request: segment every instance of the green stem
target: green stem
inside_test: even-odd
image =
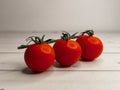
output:
[[[75,34],[71,35],[67,32],[61,34],[64,35],[60,38],[62,39],[54,39],[56,40],[52,39],[49,39],[45,41],[44,40],[45,35],[42,36],[42,38],[40,38],[36,36],[29,37],[31,40],[32,41],[36,44],[46,43],[51,44],[49,43],[53,43],[59,40],[63,39],[64,40],[68,40],[78,38],[80,36],[85,35],[83,34],[88,34],[89,36],[93,36],[94,35],[94,31],[92,30],[87,30],[83,32],[79,35],[75,35],[78,33],[73,33]],[[31,45],[22,45],[17,48],[18,49],[23,49],[28,47]],[[29,40],[29,42],[30,42],[30,41]]]
[[[23,49],[29,47],[31,45],[22,45],[18,47],[16,48],[18,49]]]

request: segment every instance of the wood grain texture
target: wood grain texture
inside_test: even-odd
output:
[[[86,62],[82,61],[81,60],[76,63],[70,67],[61,67],[56,61],[54,64],[50,69],[49,67],[49,71],[80,71],[78,70],[83,71],[81,70],[86,71],[84,70],[88,71],[87,70],[93,71],[96,70],[94,71],[103,70],[112,70],[110,71],[116,70],[120,70],[120,54],[104,54],[104,53],[94,61],[90,62]],[[16,53],[11,54],[7,53],[8,54],[3,53],[5,54],[0,54],[0,71],[11,71],[13,70],[20,71],[25,68],[26,68],[26,65],[24,61],[24,54],[20,53],[14,54]]]
[[[96,59],[95,61],[91,62],[86,62],[78,61],[77,63],[70,67],[66,68],[60,67],[58,63],[55,62],[53,66],[46,71],[45,72],[36,74],[30,71],[27,67],[24,61],[23,54],[24,56],[24,50],[17,50],[17,46],[21,44],[25,44],[26,42],[24,41],[28,36],[33,35],[41,35],[46,34],[46,38],[57,38],[61,35],[60,32],[18,32],[1,32],[0,35],[0,90],[120,90],[120,40],[120,33],[118,32],[97,32],[96,35],[97,36],[102,39],[104,46],[104,50],[101,56]]]

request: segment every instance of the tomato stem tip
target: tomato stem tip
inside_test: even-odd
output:
[[[31,45],[22,45],[16,48],[19,49],[23,49],[28,47],[29,46]]]

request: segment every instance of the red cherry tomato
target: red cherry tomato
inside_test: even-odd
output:
[[[50,45],[43,43],[45,44],[34,44],[28,47],[25,52],[24,57],[26,63],[28,67],[32,70],[36,72],[41,72],[46,70],[54,63],[55,55],[54,50]]]
[[[53,47],[55,51],[56,57],[56,61],[63,66],[71,66],[72,65],[80,59],[81,53],[81,48],[79,44],[80,43],[75,42],[77,41],[69,40],[58,40],[54,45]]]
[[[103,46],[102,42],[98,37],[92,36],[82,35],[84,36],[79,36],[76,41],[81,45],[82,51],[82,57],[81,55],[82,60],[87,61],[92,61],[96,58],[101,54],[103,50]]]

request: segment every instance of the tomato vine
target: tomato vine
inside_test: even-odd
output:
[[[36,44],[49,43],[47,44],[52,43],[53,43],[61,39],[68,40],[78,38],[78,37],[83,35],[86,34],[89,36],[90,36],[94,35],[94,31],[92,30],[87,30],[83,32],[82,32],[78,35],[77,36],[78,32],[75,33],[71,35],[67,32],[66,31],[62,32],[62,35],[60,39],[50,39],[44,40],[45,36],[44,34],[41,38],[37,36],[31,36],[26,39],[27,43],[26,45],[21,45],[18,47],[16,48],[21,49],[23,49],[28,47],[32,44],[29,44],[32,42]]]

